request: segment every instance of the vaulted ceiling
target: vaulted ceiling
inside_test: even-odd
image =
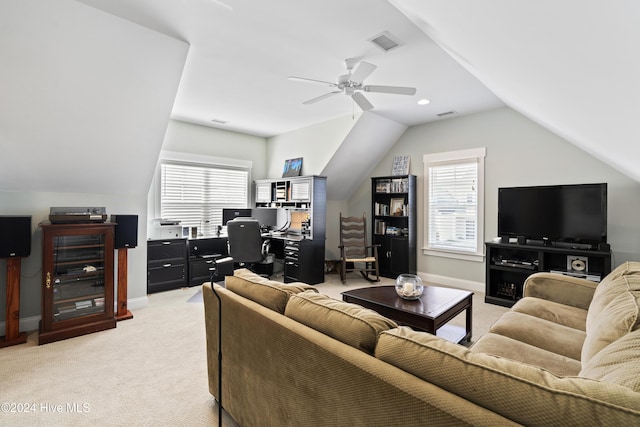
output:
[[[417,87],[416,96],[365,94],[375,106],[373,112],[408,126],[439,119],[441,113],[469,114],[505,104],[639,181],[640,169],[634,165],[640,153],[639,132],[634,120],[640,109],[640,57],[636,54],[640,40],[640,3],[630,0],[607,2],[599,0],[579,0],[516,2],[509,0],[486,0],[479,2],[464,0],[340,0],[312,1],[278,0],[266,2],[231,0],[194,0],[187,2],[147,0],[81,0],[89,4],[183,40],[192,45],[171,117],[217,127],[211,120],[229,121],[221,127],[266,136],[277,134],[342,115],[358,108],[343,94],[307,106],[300,103],[334,89],[325,86],[286,80],[290,75],[333,82],[344,71],[344,58],[359,58],[378,66],[365,83]],[[385,32],[401,44],[387,53],[371,43],[370,39]],[[421,97],[432,101],[427,107],[415,104]]]
[[[454,111],[458,114],[467,114],[504,105],[486,87],[462,67],[386,0],[325,0],[321,1],[279,0],[266,1],[208,0],[171,1],[167,0],[79,0],[84,3],[189,43],[189,53],[172,113],[174,119],[269,137],[360,111],[350,97],[340,94],[306,106],[303,102],[335,90],[327,84],[292,81],[288,77],[295,76],[335,83],[340,75],[346,74],[345,59],[356,58],[378,66],[365,80],[366,85],[414,86],[418,92],[414,96],[371,93],[364,94],[374,106],[373,112],[406,125],[412,125],[438,119],[438,113]],[[400,45],[386,52],[369,40],[384,33],[396,40]],[[432,102],[424,107],[416,104],[422,97]]]
[[[417,87],[415,96],[364,93],[374,107],[370,112],[406,126],[442,119],[439,114],[463,115],[507,105],[639,181],[640,131],[634,120],[640,109],[640,58],[636,54],[640,38],[640,3],[633,1],[576,0],[524,2],[505,0],[464,1],[460,0],[331,0],[319,1],[282,0],[262,1],[252,0],[6,0],[0,3],[0,100],[0,179],[1,189],[15,191],[119,191],[145,194],[169,118],[268,137],[357,112],[359,107],[342,93],[306,106],[303,102],[336,89],[329,85],[288,80],[289,75],[332,82],[345,72],[345,58],[357,58],[378,66],[364,81],[369,85],[392,85]],[[386,52],[369,40],[383,33],[397,41],[399,46]],[[113,169],[91,166],[92,159]],[[416,104],[422,97],[431,101],[427,106]],[[29,168],[18,159],[29,159]],[[49,172],[55,162],[56,173]]]
[[[432,39],[509,106],[636,180],[640,182],[640,170],[637,160],[640,156],[640,127],[636,122],[640,109],[640,55],[640,3],[632,0],[606,1],[596,0],[543,0],[526,2],[506,0],[465,1],[461,0],[391,0],[395,5]]]

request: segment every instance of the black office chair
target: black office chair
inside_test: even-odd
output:
[[[229,255],[238,267],[245,267],[258,274],[269,277],[273,274],[273,256],[269,254],[270,245],[269,240],[263,240],[261,235],[259,221],[252,218],[243,217],[239,217],[227,222],[227,230],[229,251]]]

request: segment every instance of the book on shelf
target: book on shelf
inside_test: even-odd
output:
[[[387,204],[376,202],[374,206],[374,214],[378,216],[388,216],[390,212],[390,206]]]
[[[390,185],[390,192],[393,193],[404,193],[408,191],[408,179],[406,178],[398,178],[396,179],[392,179]]]
[[[376,182],[376,192],[379,193],[390,193],[391,191],[391,179],[378,179]]]
[[[401,235],[401,231],[398,227],[394,227],[391,226],[387,227],[386,226],[385,233],[383,234],[390,235],[399,236]]]
[[[379,220],[375,220],[374,229],[375,234],[384,235],[386,232],[386,225],[385,221]]]

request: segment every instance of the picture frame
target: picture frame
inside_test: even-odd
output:
[[[392,169],[392,176],[405,175],[409,174],[410,156],[395,156],[393,160]]]
[[[298,158],[290,159],[285,160],[285,164],[284,164],[282,176],[283,178],[288,177],[293,177],[301,175],[303,159],[302,157]]]
[[[404,216],[404,198],[392,198],[390,201],[390,215],[393,216]]]

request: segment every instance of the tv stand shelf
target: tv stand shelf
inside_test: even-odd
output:
[[[487,251],[486,265],[485,302],[510,307],[522,297],[523,285],[527,277],[537,272],[555,272],[576,277],[581,277],[598,282],[611,271],[611,251],[602,251],[517,244],[495,243],[486,243]]]

